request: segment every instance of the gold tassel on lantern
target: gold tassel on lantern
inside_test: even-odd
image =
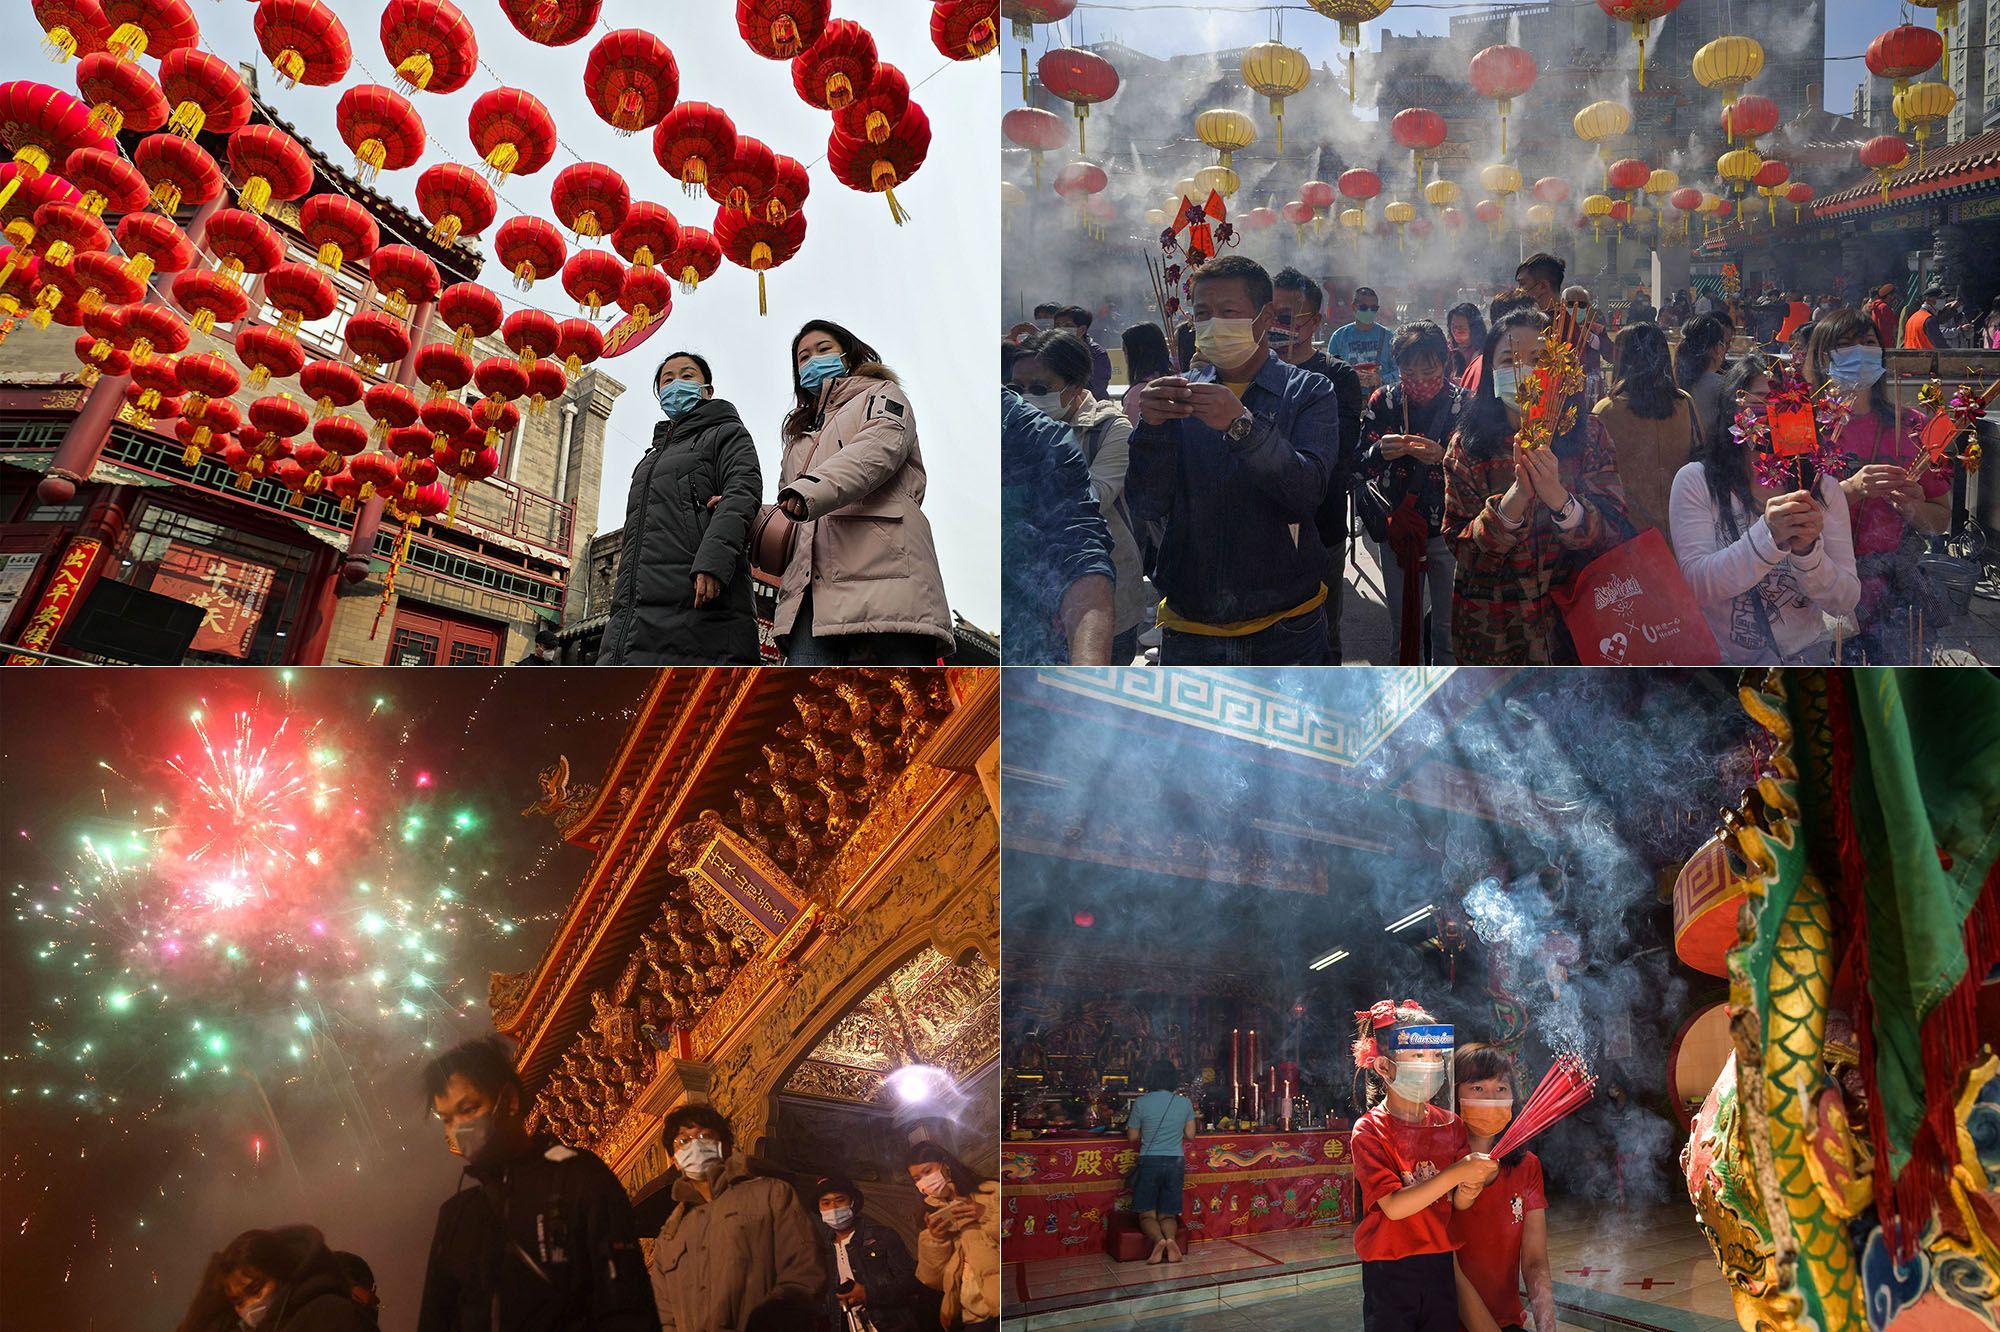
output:
[[[182,194],[180,188],[169,180],[163,180],[155,184],[150,194],[150,203],[164,214],[171,217],[178,209]]]
[[[43,45],[49,48],[49,58],[56,63],[65,63],[76,55],[77,42],[72,30],[65,25],[59,24],[47,30]]]
[[[405,58],[395,69],[396,80],[415,92],[426,89],[434,73],[434,63],[427,53],[417,52]]]
[[[199,103],[189,100],[176,105],[165,124],[166,131],[192,140],[198,135],[206,122],[206,113]]]
[[[122,110],[107,101],[94,106],[87,119],[89,124],[107,135],[115,136],[122,129],[124,118]]]
[[[344,256],[340,246],[332,241],[320,245],[316,255],[317,264],[331,273],[338,274],[341,270]]]
[[[854,89],[851,79],[844,73],[836,73],[827,79],[825,86],[827,106],[832,110],[840,110],[851,104],[854,98]]]
[[[865,123],[866,139],[873,144],[879,144],[886,141],[893,126],[889,118],[880,110],[870,110]]]
[[[433,242],[447,246],[453,244],[462,230],[462,221],[457,214],[447,214],[432,226],[428,234]]]
[[[272,61],[274,69],[286,87],[295,87],[305,71],[305,63],[301,54],[296,49],[288,48],[279,53]]]
[[[271,188],[269,183],[264,177],[253,175],[243,185],[237,194],[240,207],[261,215],[265,213],[271,197]]]
[[[147,283],[154,270],[155,264],[152,256],[143,253],[134,255],[124,264],[125,271],[143,286]]]
[[[135,23],[122,23],[112,34],[106,45],[119,60],[134,61],[146,51],[148,43],[147,33]]]
[[[216,312],[208,307],[196,311],[190,320],[190,326],[194,331],[205,335],[211,332],[216,322]]]
[[[678,280],[678,285],[683,293],[691,293],[698,288],[700,279],[696,269],[690,265],[684,268]]]
[[[513,143],[502,143],[485,155],[484,162],[487,169],[486,173],[496,184],[503,183],[519,163],[520,157],[518,149]]]
[[[356,174],[358,179],[365,182],[374,180],[386,162],[386,147],[380,139],[370,138],[363,141],[356,150],[357,169]]]
[[[894,195],[893,188],[899,181],[894,167],[886,162],[876,162],[871,173],[871,183],[876,190],[883,193],[888,202],[894,223],[900,227],[912,216],[900,204]]]

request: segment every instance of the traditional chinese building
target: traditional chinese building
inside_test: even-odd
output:
[[[348,513],[328,494],[295,496],[268,478],[242,489],[217,457],[186,466],[170,420],[149,423],[119,414],[129,376],[106,376],[87,389],[79,381],[71,327],[36,329],[20,319],[0,346],[0,641],[63,657],[154,664],[493,664],[521,658],[541,625],[580,618],[583,553],[595,526],[606,421],[623,384],[592,367],[500,444],[500,470],[467,490],[452,525],[423,523],[385,601],[385,578],[400,530],[380,521],[379,499]],[[434,244],[425,221],[358,181],[302,138],[313,165],[312,193],[337,192],[363,203],[378,225],[382,243],[415,246],[436,264],[443,284],[478,279],[482,258],[472,243]],[[356,311],[381,307],[364,262],[345,262],[334,278],[338,308],[297,332],[307,359],[348,359],[343,330]],[[362,377],[370,384],[406,373],[421,345],[451,338],[427,302],[410,310],[411,356]],[[311,263],[317,251],[299,235],[300,198],[268,210],[291,259]],[[193,332],[188,350],[230,354],[241,323],[218,323],[210,336]],[[217,203],[177,215],[204,265],[215,262],[197,243]],[[201,609],[200,626],[187,646],[166,626],[189,603]],[[292,381],[275,381],[238,393],[238,408],[271,392],[305,396]],[[276,323],[254,278],[248,322]],[[253,120],[297,133],[253,95]],[[157,276],[146,299],[173,306],[169,274]],[[221,160],[227,136],[202,134],[197,140]],[[475,358],[506,351],[496,341],[474,348]]]
[[[663,1218],[671,1156],[660,1140],[661,1117],[688,1100],[711,1102],[734,1123],[738,1147],[800,1183],[837,1169],[858,1181],[879,1219],[909,1231],[916,1210],[902,1155],[918,1136],[942,1142],[989,1177],[995,1171],[998,1045],[998,671],[682,670],[662,673],[642,702],[614,759],[597,782],[572,784],[561,760],[544,775],[544,799],[525,812],[550,817],[558,834],[594,857],[540,963],[531,971],[492,977],[494,1025],[518,1044],[518,1065],[534,1099],[530,1125],[601,1155],[640,1203],[643,1234]]]

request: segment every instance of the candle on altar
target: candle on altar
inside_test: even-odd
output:
[[[1261,1123],[1261,1097],[1258,1074],[1259,1061],[1258,1056],[1258,1031],[1252,1028],[1248,1033],[1247,1068],[1251,1097],[1251,1117],[1254,1122]]]
[[[1231,1118],[1240,1117],[1241,1105],[1241,1028],[1233,1028],[1231,1036],[1230,1088],[1232,1097]]]
[[[1280,1117],[1283,1131],[1289,1133],[1293,1128],[1293,1095],[1294,1089],[1292,1076],[1287,1073],[1283,1085],[1283,1095],[1280,1104]]]

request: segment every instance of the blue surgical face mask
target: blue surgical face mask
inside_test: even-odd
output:
[[[1869,389],[1884,372],[1882,349],[1862,344],[1836,349],[1832,355],[1829,368],[1830,377],[1843,385],[1858,389]]]
[[[1370,327],[1376,323],[1379,311],[1372,309],[1357,308],[1354,315],[1355,323],[1363,327]]]
[[[1511,366],[1495,366],[1493,373],[1495,395],[1504,404],[1515,404],[1520,376],[1519,367]]]
[[[664,414],[670,419],[677,419],[702,401],[702,385],[695,381],[684,379],[673,379],[661,386],[658,395],[659,404]]]
[[[810,392],[817,390],[825,381],[843,376],[847,370],[845,359],[841,354],[831,352],[811,357],[799,370],[798,381],[801,387]]]

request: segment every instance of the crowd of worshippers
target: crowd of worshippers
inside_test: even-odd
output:
[[[1172,331],[1143,322],[1122,331],[1123,381],[1114,394],[1112,357],[1092,336],[1092,311],[1048,303],[1002,339],[1004,657],[1011,664],[1339,665],[1343,619],[1386,612],[1390,660],[1408,664],[1565,664],[1581,659],[1560,610],[1564,591],[1593,560],[1656,528],[1655,560],[1675,564],[1727,664],[1927,662],[1953,607],[1924,566],[1950,524],[1949,470],[1917,466],[1923,417],[1885,371],[1884,348],[1938,346],[1967,322],[1937,286],[1898,310],[1895,287],[1874,288],[1862,307],[1773,290],[1750,302],[1679,290],[1660,309],[1641,288],[1608,306],[1567,280],[1563,259],[1539,252],[1520,263],[1510,289],[1390,326],[1382,298],[1368,285],[1334,298],[1293,267],[1274,274],[1242,255],[1203,262],[1190,281],[1191,317]],[[1742,420],[1760,413],[1781,367],[1849,404],[1831,448],[1846,465],[1771,483]],[[1547,447],[1522,448],[1519,388],[1541,361],[1552,321],[1571,331],[1582,375],[1568,424]],[[1360,601],[1355,589],[1373,584],[1380,603]]]

